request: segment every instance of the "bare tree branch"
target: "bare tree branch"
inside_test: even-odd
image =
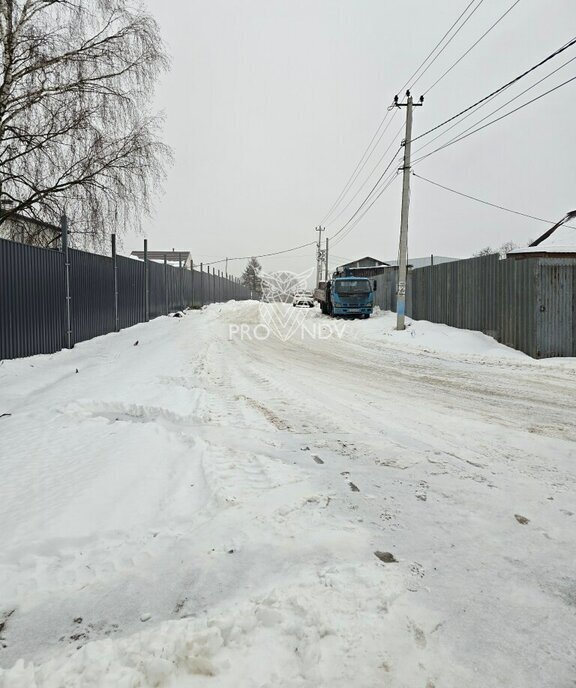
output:
[[[149,111],[155,82],[168,63],[156,21],[139,6],[124,0],[0,0],[0,200],[13,202],[4,217],[25,211],[33,217],[57,224],[61,213],[66,210],[74,230],[91,236],[94,245],[99,245],[111,231],[119,233],[128,228],[139,228],[143,216],[150,211],[153,198],[158,193],[170,152],[159,137],[161,119]]]

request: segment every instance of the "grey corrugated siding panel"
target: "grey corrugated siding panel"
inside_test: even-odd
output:
[[[149,296],[150,318],[154,318],[166,313],[165,295],[164,286],[164,266],[154,262],[149,262],[148,266],[149,274]]]
[[[500,260],[497,255],[493,255],[411,270],[408,284],[407,313],[416,319],[423,319],[468,329],[484,331],[504,343],[534,356],[575,355],[576,316],[574,312],[576,266],[573,259],[554,259]],[[396,270],[386,270],[377,279],[376,303],[382,308],[395,310]],[[539,310],[539,298],[546,298],[548,318],[543,317]],[[550,285],[551,275],[557,275]]]
[[[114,315],[114,297],[113,264],[112,258],[76,250],[69,250],[70,266],[71,322],[73,344],[115,331]]]
[[[553,263],[546,261],[539,264],[539,306],[537,310],[538,324],[537,328],[538,340],[537,356],[542,357],[571,356],[576,355],[574,336],[576,265],[560,261]]]
[[[58,351],[65,345],[65,280],[64,257],[61,252],[0,239],[0,360]],[[113,258],[70,249],[70,279],[72,342],[77,343],[115,330],[114,291],[114,265]],[[163,264],[149,262],[150,316],[154,318],[166,312],[201,303],[200,274],[168,265],[165,273]],[[117,261],[119,327],[123,328],[144,321],[144,264],[119,255]],[[249,290],[227,279],[203,273],[204,303],[220,300],[251,298]]]
[[[63,344],[64,303],[64,265],[62,255],[56,251],[34,247],[6,240],[0,239],[0,359],[9,359],[43,353],[52,353],[60,349]]]
[[[144,284],[145,266],[143,262],[137,261],[121,256],[117,256],[118,303],[118,307],[119,325],[120,329],[132,326],[145,320],[145,305]]]

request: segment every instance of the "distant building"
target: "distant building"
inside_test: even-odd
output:
[[[2,219],[0,216],[0,238],[6,239],[21,243],[44,248],[59,248],[61,232],[61,227],[48,223],[17,213],[6,214]]]
[[[379,260],[372,257],[366,256],[366,257],[341,265],[336,268],[336,272],[340,272],[345,269],[350,270],[351,274],[360,277],[371,277],[381,274],[386,267],[390,267],[388,263]]]
[[[368,256],[342,265],[336,270],[340,270],[345,268],[350,270],[353,275],[365,277],[372,277],[383,273],[386,268],[398,268],[398,261],[394,260],[382,261]],[[414,269],[442,263],[452,262],[460,259],[454,258],[442,256],[427,256],[420,258],[410,258],[408,262],[408,267]]]
[[[366,257],[347,263],[339,267],[352,269],[365,268],[370,268],[383,266],[387,266],[388,263],[379,260],[372,257],[366,256]]]
[[[169,251],[148,251],[147,256],[149,260],[156,262],[163,263],[165,259],[168,265],[178,267],[182,267],[188,269],[192,269],[192,259],[190,251],[177,251],[171,250]],[[144,260],[144,251],[133,251],[130,256],[140,260]]]
[[[459,258],[449,257],[443,256],[432,255],[424,257],[412,258],[408,258],[408,266],[414,269],[452,262],[459,260]],[[398,267],[398,260],[391,260],[386,263],[392,267]]]

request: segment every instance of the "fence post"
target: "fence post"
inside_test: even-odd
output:
[[[165,309],[166,313],[164,314],[168,315],[169,313],[168,295],[167,270],[167,257],[165,253],[164,255],[164,282],[165,304]]]
[[[68,219],[64,213],[61,218],[62,251],[64,256],[65,288],[65,298],[66,302],[65,315],[65,348],[72,349],[71,315],[71,311],[70,276],[69,248],[68,243]]]
[[[115,332],[119,332],[119,322],[118,299],[118,283],[117,260],[116,238],[116,234],[114,232],[111,236],[111,245],[113,264],[114,295],[114,310],[115,328]]]
[[[184,311],[184,304],[183,283],[182,260],[180,251],[178,255],[179,257],[179,289],[180,309]]]
[[[145,321],[148,322],[150,318],[149,289],[149,276],[148,253],[148,243],[147,239],[144,239],[144,301]]]
[[[201,308],[204,306],[204,302],[203,281],[203,264],[201,261],[200,266],[200,306]]]
[[[191,305],[193,309],[195,304],[194,297],[195,296],[194,289],[194,262],[195,261],[191,260]]]

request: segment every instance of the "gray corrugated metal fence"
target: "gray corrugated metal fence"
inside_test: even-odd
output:
[[[72,331],[73,342],[78,343],[115,330],[114,288],[113,273],[113,262],[111,258],[76,250],[70,250],[70,295]]]
[[[544,258],[512,259],[501,260],[497,254],[442,264],[412,270],[409,275],[407,313],[415,319],[447,324],[455,327],[485,332],[504,344],[522,351],[536,358],[559,356],[576,356],[576,261]],[[384,309],[395,310],[395,299],[397,271],[391,268],[377,278],[381,282],[376,291],[376,302]]]
[[[0,239],[0,360],[58,351],[66,345],[65,330],[66,297],[64,255],[60,252]],[[72,344],[115,331],[117,317],[119,330],[145,321],[145,262],[119,256],[115,259],[118,296],[116,309],[114,265],[113,258],[70,249],[69,253],[70,265],[70,300]],[[148,261],[150,319],[190,306],[194,307],[232,299],[242,300],[250,298],[250,291],[236,280],[219,273],[215,275]]]
[[[64,314],[65,298],[64,265],[63,255],[59,252],[32,247],[0,239],[0,360],[42,353],[51,353],[63,347],[64,341]]]

